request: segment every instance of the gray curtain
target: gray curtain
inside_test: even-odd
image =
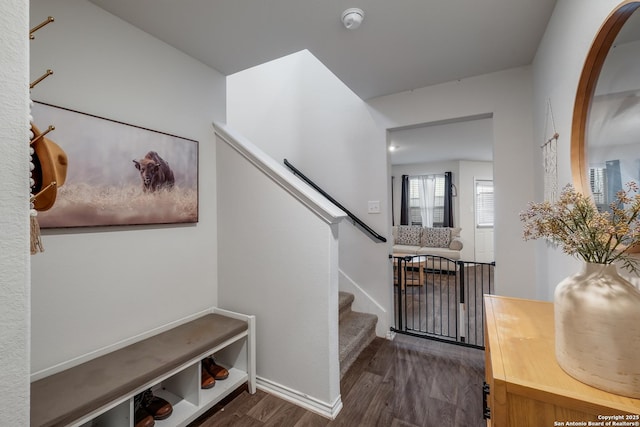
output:
[[[401,203],[401,207],[400,224],[403,225],[409,225],[409,175],[402,175]]]
[[[452,186],[452,172],[445,172],[445,185],[444,206],[444,210],[443,227],[453,227],[454,225],[453,221]]]

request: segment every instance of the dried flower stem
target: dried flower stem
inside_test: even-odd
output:
[[[640,226],[637,221],[640,211],[640,196],[637,192],[639,186],[634,182],[629,182],[626,190],[619,191],[616,195],[616,200],[609,205],[609,211],[599,212],[592,199],[578,192],[570,185],[565,186],[557,202],[529,203],[529,209],[521,213],[520,217],[524,224],[523,236],[525,240],[543,238],[554,246],[560,246],[564,252],[590,263],[609,264],[621,260],[623,268],[633,272],[638,272],[638,261],[629,255],[629,249],[640,242]]]

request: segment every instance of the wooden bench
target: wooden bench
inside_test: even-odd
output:
[[[255,317],[214,309],[213,312],[153,336],[68,369],[33,382],[31,386],[31,426],[43,426],[90,425],[91,421],[100,418],[101,424],[127,426],[133,426],[133,396],[154,386],[154,393],[170,401],[174,408],[173,414],[166,421],[157,421],[155,425],[186,425],[238,387],[248,382],[250,392],[255,392]],[[231,374],[227,380],[218,382],[211,390],[200,390],[200,359],[215,353],[216,362],[228,368]]]

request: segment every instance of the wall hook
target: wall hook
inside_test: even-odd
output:
[[[47,134],[55,129],[55,126],[50,125],[46,130],[37,136],[32,140],[30,141],[30,145],[34,144],[36,142]]]
[[[37,198],[38,197],[50,189],[56,186],[57,184],[57,182],[56,181],[52,181],[52,182],[37,193],[34,195],[30,197],[30,202],[34,202]]]
[[[43,80],[54,73],[53,72],[51,69],[48,69],[43,75],[30,84],[30,89],[32,89],[34,87]]]
[[[51,16],[49,16],[46,20],[36,26],[32,29],[31,28],[29,37],[32,41],[35,38],[34,33],[41,28],[50,23],[54,21],[54,18]]]

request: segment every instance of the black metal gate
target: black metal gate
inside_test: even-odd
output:
[[[494,273],[495,263],[482,263],[452,260],[444,257],[429,255],[417,256],[393,256],[395,309],[395,327],[391,329],[396,332],[473,347],[484,348],[484,315],[483,294],[493,294]]]

